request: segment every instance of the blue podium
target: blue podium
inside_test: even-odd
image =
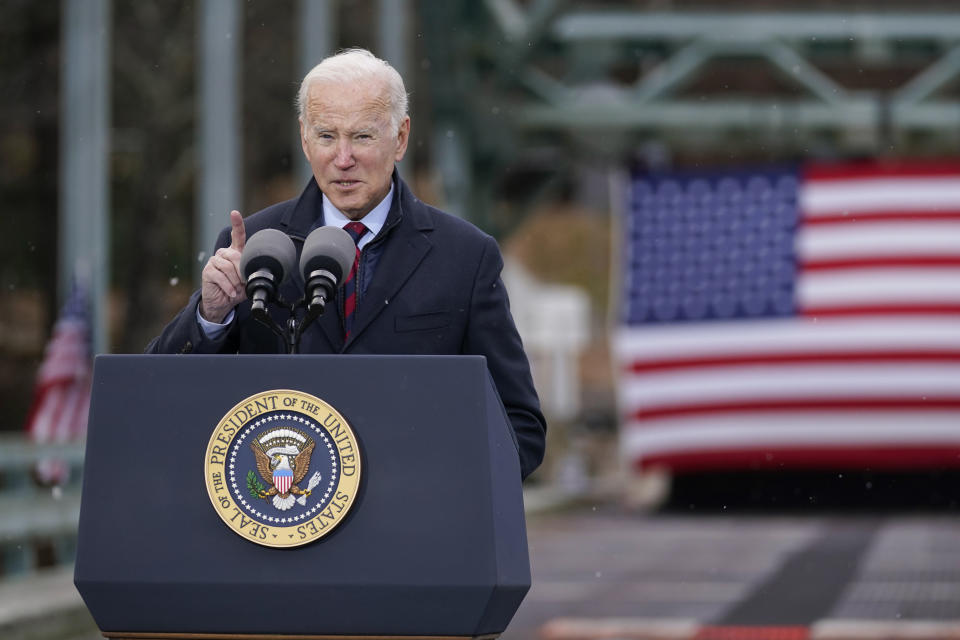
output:
[[[505,629],[530,587],[530,573],[516,442],[482,356],[313,356],[309,355],[163,356],[114,356],[96,358],[82,495],[75,584],[103,634],[109,638],[460,638],[495,637]],[[355,437],[347,450],[336,424],[346,422]],[[302,397],[317,397],[329,410],[314,411]],[[348,479],[355,483],[349,492],[334,483]],[[263,546],[270,541],[298,546]]]

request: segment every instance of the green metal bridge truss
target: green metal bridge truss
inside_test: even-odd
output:
[[[714,9],[647,10],[626,2],[603,4],[556,0],[419,2],[433,106],[433,158],[454,208],[481,222],[496,201],[514,197],[531,202],[550,180],[588,166],[619,164],[642,155],[719,158],[738,156],[773,158],[936,155],[955,154],[960,140],[960,13],[948,3],[886,3],[883,10],[815,10],[761,11],[732,8],[730,3],[714,3]]]

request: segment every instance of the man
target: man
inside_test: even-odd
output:
[[[428,354],[483,354],[516,435],[522,475],[527,477],[543,460],[546,426],[500,276],[503,261],[495,241],[470,224],[418,201],[395,170],[395,164],[405,156],[410,130],[406,92],[400,75],[387,63],[360,49],[352,49],[325,59],[305,76],[297,98],[302,148],[315,176],[300,196],[244,218],[236,210],[230,213],[231,226],[219,235],[216,252],[203,268],[200,290],[146,350],[153,353],[284,353],[283,341],[251,317],[239,263],[247,235],[265,228],[278,228],[293,239],[299,255],[308,232],[322,225],[336,225],[351,231],[360,253],[345,296],[342,286],[337,301],[301,336],[300,351],[306,353]],[[297,300],[305,290],[301,276],[295,273],[280,291],[284,300]]]

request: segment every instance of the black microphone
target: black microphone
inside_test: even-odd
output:
[[[284,233],[276,229],[264,229],[252,235],[246,243],[242,253],[240,264],[241,272],[246,279],[246,292],[252,303],[252,313],[266,314],[265,304],[276,297],[278,288],[293,270],[296,263],[296,250],[292,240]]]
[[[356,255],[356,246],[350,235],[341,228],[334,226],[324,226],[316,229],[306,237],[299,264],[306,286],[306,296],[309,315],[314,316],[322,314],[328,300],[332,299],[337,288],[349,273]]]

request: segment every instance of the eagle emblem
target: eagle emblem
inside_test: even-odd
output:
[[[257,470],[261,478],[267,483],[266,487],[257,481],[251,470],[248,474],[247,481],[251,495],[265,500],[271,498],[274,507],[282,511],[289,510],[296,502],[303,506],[321,479],[321,472],[315,472],[311,477],[305,490],[299,488],[299,483],[303,481],[309,471],[311,458],[316,442],[301,430],[288,427],[279,427],[263,433],[249,444],[255,456]]]

